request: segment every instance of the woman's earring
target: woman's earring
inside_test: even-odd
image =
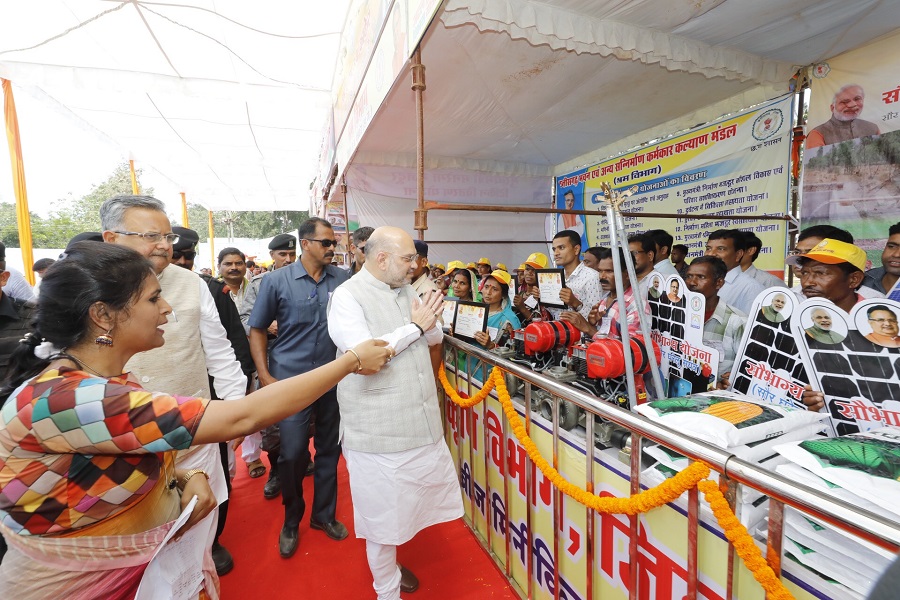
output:
[[[112,329],[103,334],[96,336],[95,342],[97,345],[111,347],[113,346],[113,339],[110,334],[112,330]]]

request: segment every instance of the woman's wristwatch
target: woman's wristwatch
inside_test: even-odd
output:
[[[209,475],[205,471],[201,469],[196,468],[187,471],[181,478],[179,482],[179,487],[183,489],[187,484],[190,479],[197,474],[201,474],[206,477],[207,480],[209,480]]]

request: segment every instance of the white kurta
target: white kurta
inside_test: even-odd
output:
[[[432,444],[392,453],[375,453],[356,451],[344,447],[343,452],[348,468],[354,511],[354,524],[357,537],[385,545],[401,545],[429,526],[463,517],[462,493],[451,455],[443,438]],[[339,351],[343,352],[361,342],[372,338],[362,308],[347,290],[337,289],[332,298],[329,316],[329,332]],[[421,335],[415,325],[407,324],[382,337],[400,354]],[[440,343],[443,337],[441,328],[437,324],[424,334],[430,346]]]

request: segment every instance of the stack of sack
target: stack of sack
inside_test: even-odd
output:
[[[775,446],[791,442],[813,438],[826,429],[828,415],[787,407],[767,404],[734,392],[709,392],[682,398],[661,399],[637,406],[637,410],[641,415],[686,435],[718,447],[745,460],[773,470],[779,465],[788,461],[774,450]],[[648,445],[643,452],[658,462],[642,472],[642,483],[653,486],[687,467],[691,463],[688,459],[665,447]],[[741,522],[752,532],[767,516],[768,498],[756,490],[743,486],[735,512]]]
[[[792,480],[896,522],[900,518],[900,427],[883,427],[872,431],[833,438],[791,442],[776,446],[776,450],[787,462],[776,467],[776,472]],[[786,509],[784,550],[788,557],[841,586],[850,598],[865,598],[879,577],[896,557],[885,549],[865,541],[835,526],[813,520],[797,511]]]

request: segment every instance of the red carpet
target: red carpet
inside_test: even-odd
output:
[[[339,467],[339,493],[336,517],[350,529],[350,537],[340,542],[333,541],[322,532],[309,530],[308,513],[300,526],[300,545],[292,559],[282,559],[278,553],[277,543],[283,520],[283,508],[280,499],[264,500],[262,491],[266,478],[250,479],[244,462],[239,458],[226,528],[220,541],[233,554],[235,569],[221,579],[222,600],[254,598],[326,600],[335,599],[365,600],[376,598],[366,560],[364,541],[355,537],[347,470],[342,458]],[[398,560],[413,571],[420,580],[420,588],[412,594],[404,594],[402,598],[411,600],[518,599],[462,521],[458,520],[426,529],[398,550]],[[309,507],[312,497],[312,479],[308,477],[304,483],[304,496]]]

